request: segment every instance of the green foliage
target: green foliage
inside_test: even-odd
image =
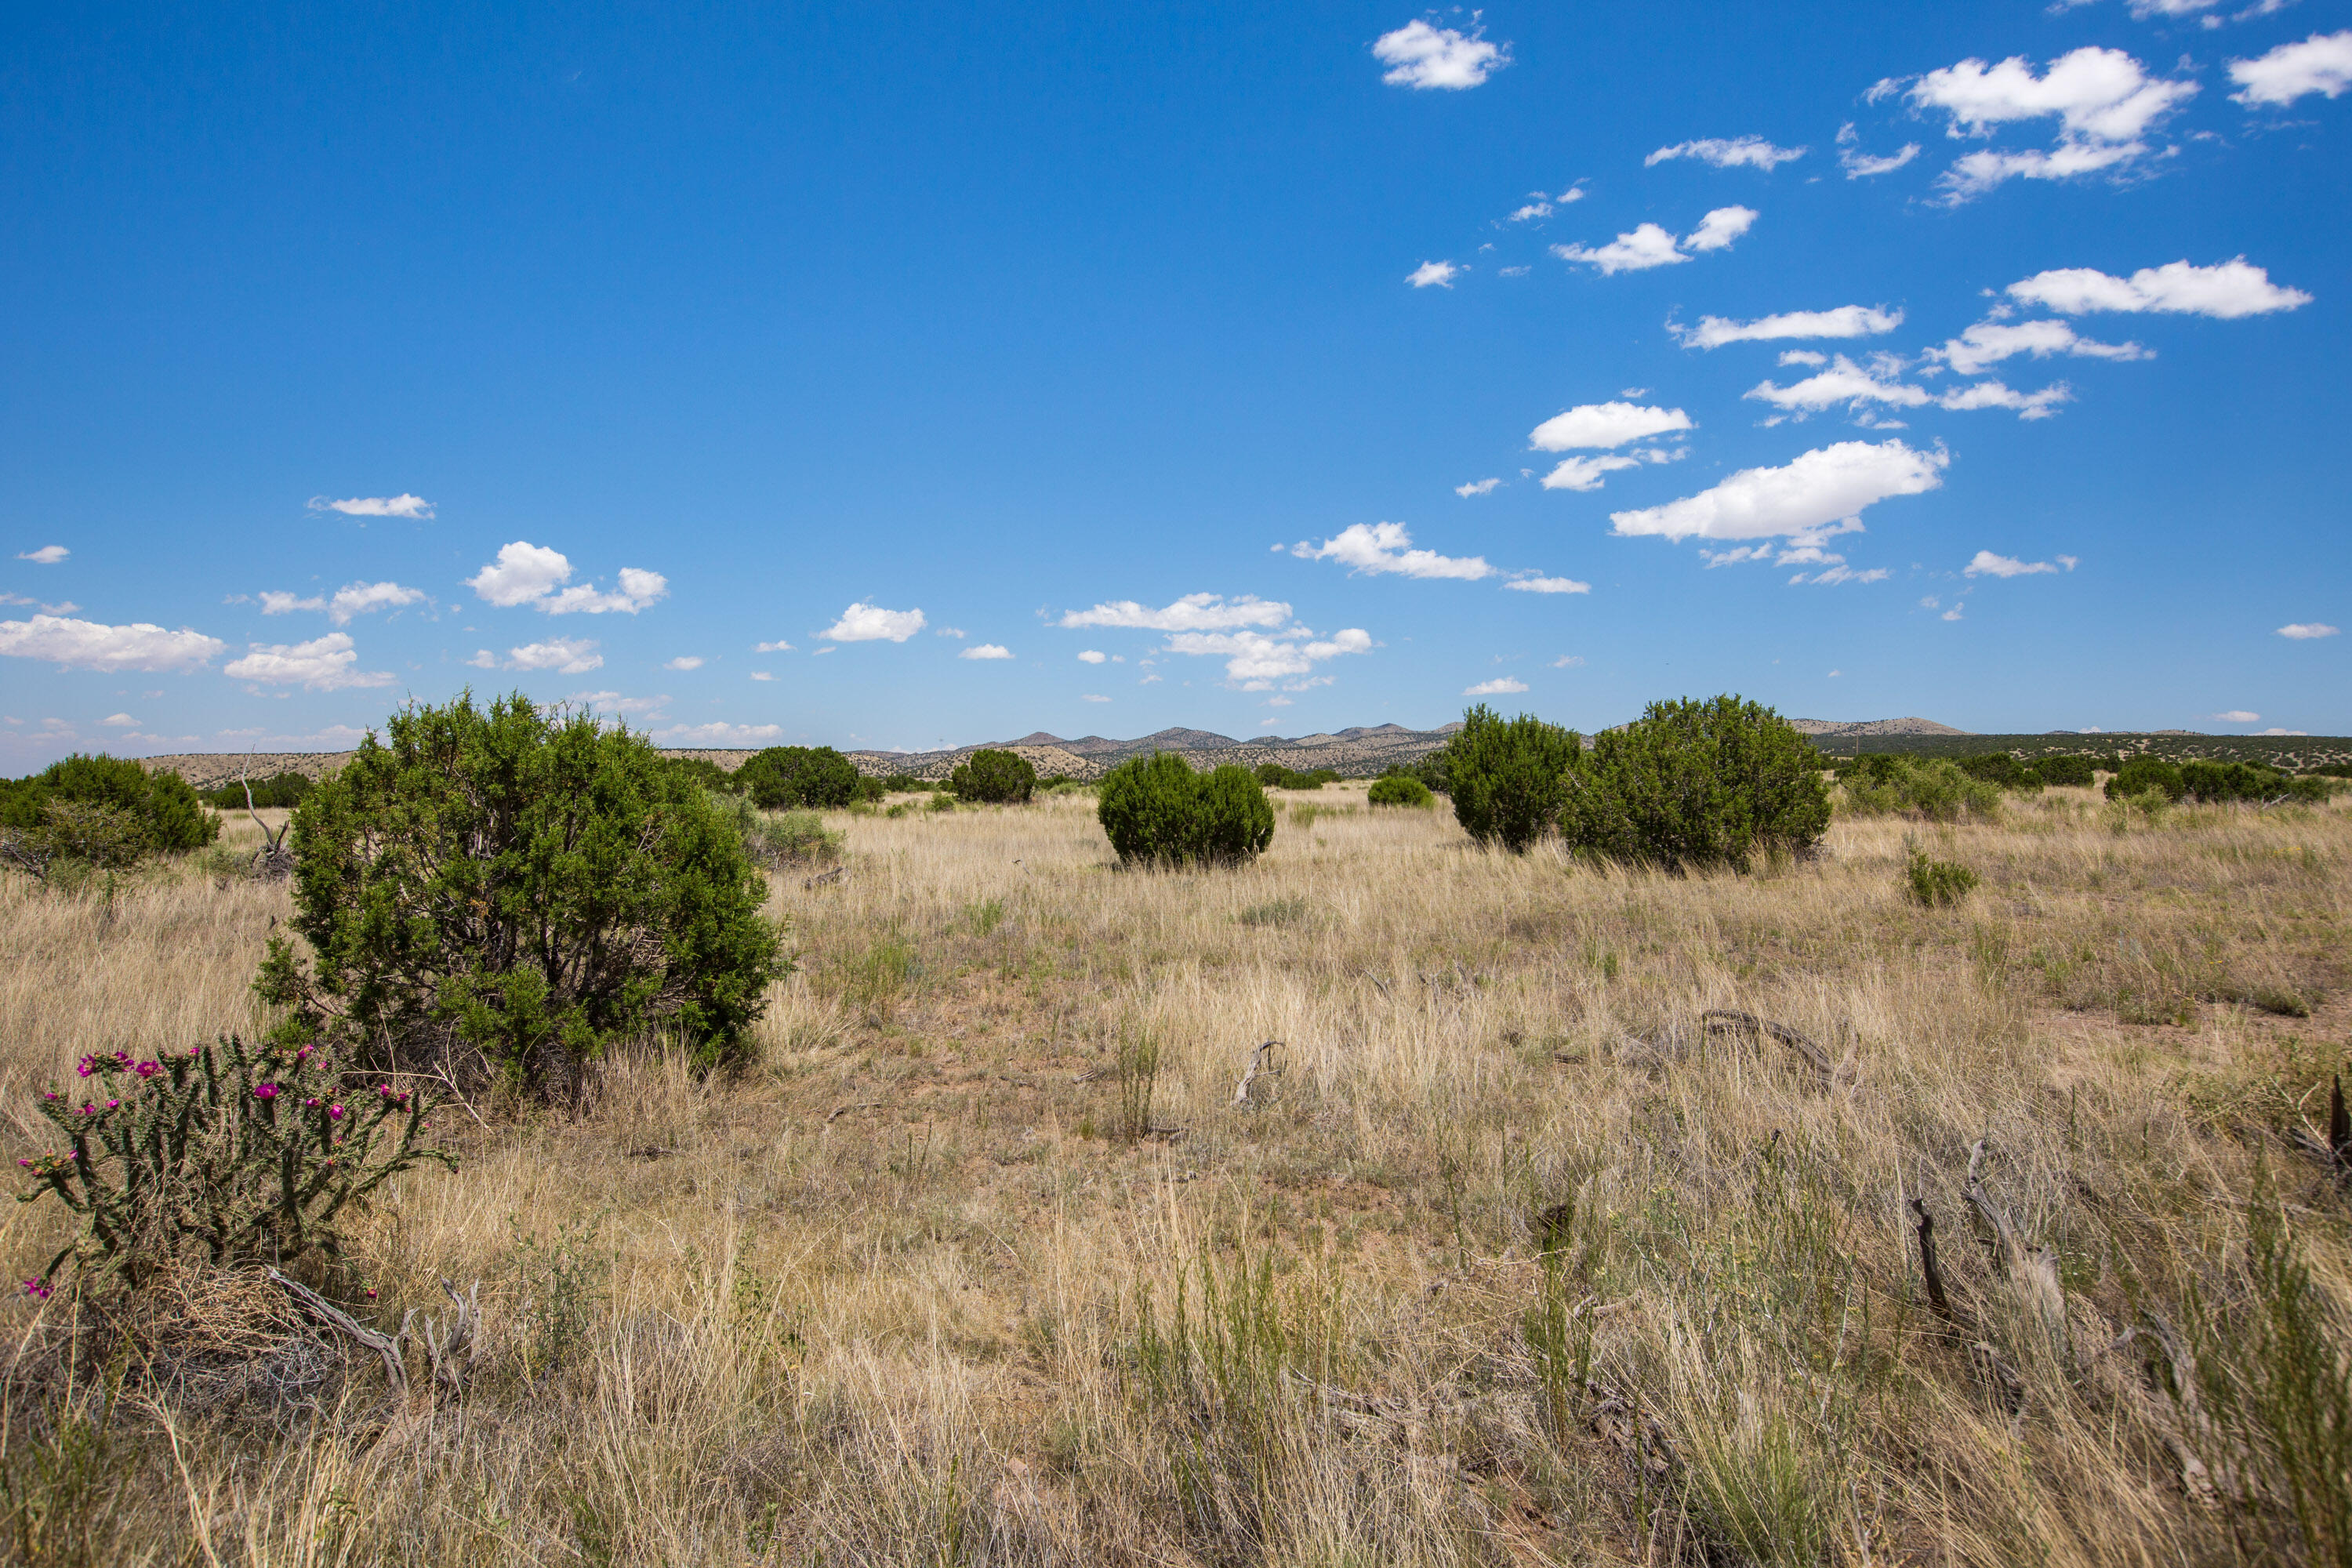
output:
[[[1308,908],[1307,900],[1301,896],[1273,900],[1250,907],[1241,911],[1237,918],[1240,923],[1246,927],[1284,926],[1297,924],[1305,919]]]
[[[176,773],[148,773],[136,761],[77,752],[25,779],[0,784],[0,827],[24,836],[48,833],[60,816],[48,809],[55,805],[102,807],[128,821],[134,831],[139,853],[184,853],[215,842],[221,829],[218,817],[206,811],[194,789]],[[77,821],[103,820],[86,812],[69,812],[62,815]]]
[[[759,915],[767,891],[734,827],[635,733],[605,730],[587,715],[548,716],[519,694],[478,709],[469,693],[445,707],[408,707],[387,721],[388,744],[370,734],[350,763],[295,811],[295,929],[312,949],[309,964],[276,938],[256,984],[263,999],[290,1008],[282,1038],[330,1040],[355,1053],[445,1055],[464,1047],[514,1080],[551,1089],[614,1041],[672,1034],[706,1065],[735,1058],[764,1006],[768,982],[786,971],[778,931]]]
[[[1906,865],[1905,882],[1908,895],[1916,902],[1927,907],[1942,907],[1958,903],[1979,885],[1979,875],[1966,866],[1932,859],[1924,850],[1912,847]]]
[[[2095,782],[2095,758],[2077,754],[2063,754],[2041,758],[2029,764],[2032,773],[2045,786],[2087,787]]]
[[[257,1259],[293,1262],[313,1248],[341,1257],[340,1216],[394,1175],[429,1160],[455,1169],[454,1157],[417,1142],[434,1106],[420,1094],[355,1079],[319,1047],[253,1046],[226,1036],[217,1042],[140,1061],[124,1052],[83,1057],[79,1070],[87,1084],[78,1096],[49,1089],[37,1105],[65,1146],[19,1162],[37,1181],[20,1203],[52,1194],[81,1219],[80,1233],[26,1289],[44,1296],[69,1259],[82,1273],[139,1287],[161,1268],[197,1255],[215,1267]]]
[[[2333,792],[2333,785],[2322,777],[2289,775],[2264,766],[2244,763],[2221,763],[2199,760],[2183,763],[2179,770],[2185,797],[2204,803],[2292,801],[2300,804],[2323,804]]]
[[[983,748],[976,750],[952,770],[949,785],[958,798],[969,802],[993,804],[1026,804],[1038,782],[1034,765],[1017,753],[1004,750]]]
[[[1315,790],[1338,781],[1342,775],[1335,769],[1324,768],[1305,772],[1294,770],[1279,763],[1268,762],[1259,764],[1253,772],[1262,787],[1297,790]]]
[[[1958,766],[1969,777],[2002,789],[2022,792],[2036,792],[2045,785],[2037,768],[2021,763],[2009,752],[1998,752],[1958,759]]]
[[[934,788],[934,784],[910,774],[899,773],[887,775],[882,780],[887,793],[909,793],[929,791]]]
[[[1456,818],[1474,839],[1520,853],[1556,826],[1567,798],[1570,776],[1582,763],[1580,740],[1575,732],[1524,714],[1507,721],[1484,703],[1466,711],[1464,725],[1446,746],[1448,780]]]
[[[730,772],[708,757],[688,756],[663,759],[667,767],[693,787],[719,795],[740,795],[745,793],[746,782],[740,771]],[[299,804],[299,796],[297,801],[288,801],[287,805]]]
[[[1235,864],[1252,858],[1270,845],[1275,830],[1274,813],[1262,786],[1249,771],[1231,764],[1201,775],[1178,753],[1161,752],[1131,760],[1108,773],[1100,783],[1097,816],[1114,848],[1125,862]]]
[[[1968,815],[1989,819],[2000,814],[2001,791],[1997,784],[1970,776],[1949,758],[1877,753],[1860,756],[1840,769],[1847,811],[1864,816],[1907,812],[1937,822],[1954,822]]]
[[[884,779],[876,776],[860,774],[856,795],[856,803],[870,805],[879,803],[889,792],[888,786]]]
[[[860,774],[855,765],[832,747],[772,747],[761,752],[745,763],[738,773],[754,803],[764,810],[790,808],[835,809],[847,805],[858,794]]]
[[[128,811],[102,803],[54,798],[40,801],[37,825],[30,830],[0,824],[0,861],[46,882],[77,890],[93,871],[107,871],[109,896],[112,891],[112,872],[132,867],[148,854],[152,843],[141,821]]]
[[[1135,1142],[1152,1131],[1151,1113],[1162,1053],[1158,1037],[1147,1028],[1129,1026],[1122,1028],[1113,1062],[1120,1103],[1115,1130],[1123,1142]]]
[[[1368,804],[1376,806],[1390,805],[1425,809],[1434,806],[1434,797],[1431,790],[1417,778],[1409,773],[1386,774],[1374,782],[1368,793]]]
[[[754,852],[770,864],[795,866],[824,864],[838,859],[844,848],[845,835],[827,828],[819,813],[804,811],[757,816],[750,843]]]
[[[519,1217],[510,1215],[517,1290],[516,1342],[526,1377],[536,1384],[576,1360],[586,1347],[599,1310],[606,1300],[613,1254],[597,1244],[603,1215],[599,1214],[565,1220],[551,1239],[523,1233]]]
[[[265,779],[250,781],[251,805],[256,808],[290,808],[299,804],[313,786],[308,775],[292,772],[282,772]],[[245,810],[247,804],[246,783],[234,781],[200,795],[203,803],[222,812]]]
[[[1451,795],[1450,742],[1424,754],[1411,764],[1391,764],[1381,776],[1408,775],[1416,779],[1434,795]]]
[[[2185,797],[2188,790],[2179,766],[2158,757],[2142,755],[2126,760],[2105,785],[2105,795],[2111,801],[2154,793],[2160,793],[2168,802],[2178,803]]]
[[[1600,735],[1590,756],[1568,776],[1570,797],[1562,821],[1563,835],[1574,847],[1616,858],[1675,868],[1723,864],[1746,873],[1757,854],[1793,852],[1814,845],[1829,825],[1830,807],[1818,754],[1802,735],[1769,708],[1727,694],[1711,700],[1653,703],[1639,721]]]

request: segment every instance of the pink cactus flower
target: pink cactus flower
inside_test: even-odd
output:
[[[266,1101],[276,1099],[281,1091],[279,1086],[273,1082],[268,1082],[256,1086],[253,1092],[256,1097]]]

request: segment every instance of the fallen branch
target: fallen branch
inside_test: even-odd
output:
[[[1949,1300],[1942,1277],[1933,1236],[1934,1220],[1921,1199],[1913,1198],[1909,1203],[1917,1219],[1916,1235],[1926,1288],[1931,1307],[1943,1319],[1957,1325],[1960,1321]]]
[[[2066,1343],[2064,1299],[2054,1256],[2046,1249],[2027,1245],[2001,1209],[1993,1203],[1979,1178],[1979,1167],[1986,1154],[1986,1141],[1979,1140],[1970,1150],[1965,1194],[1994,1235],[1994,1259],[1997,1269],[2011,1281],[2027,1307],[2037,1316],[2058,1346]]]
[[[880,1102],[867,1102],[857,1104],[845,1104],[836,1108],[824,1118],[824,1124],[828,1126],[842,1116],[855,1112],[875,1110],[880,1108]]]
[[[813,890],[818,888],[835,884],[845,879],[846,866],[837,866],[832,869],[804,879],[803,884],[803,890]]]
[[[1702,1015],[1702,1026],[1709,1032],[1735,1030],[1757,1036],[1768,1036],[1798,1053],[1815,1072],[1823,1089],[1831,1088],[1835,1079],[1835,1068],[1825,1050],[1802,1033],[1788,1026],[1762,1018],[1747,1012],[1729,1009],[1709,1009]]]
[[[407,1322],[405,1314],[399,1335],[388,1336],[369,1329],[312,1290],[271,1268],[267,1270],[268,1278],[287,1291],[295,1303],[316,1321],[341,1333],[378,1355],[385,1368],[387,1379],[396,1398],[404,1399],[407,1393],[407,1381],[400,1346],[406,1335]]]
[[[1270,1052],[1283,1043],[1276,1040],[1267,1040],[1255,1047],[1250,1056],[1232,1102],[1237,1106],[1247,1103],[1250,1089],[1255,1079],[1262,1070],[1270,1071],[1279,1070],[1265,1068],[1265,1064]]]

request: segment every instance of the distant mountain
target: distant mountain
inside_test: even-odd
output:
[[[1809,719],[1790,720],[1790,725],[1801,733],[1815,737],[1831,736],[1931,735],[1961,736],[1970,732],[1922,718],[1910,717],[1861,721],[1843,721]]]
[[[1138,739],[1119,740],[1093,735],[1067,741],[1039,731],[1017,741],[982,743],[1024,755],[1043,776],[1058,773],[1088,781],[1134,756],[1167,752],[1181,754],[1200,770],[1230,763],[1252,767],[1271,761],[1305,772],[1326,766],[1353,776],[1376,774],[1392,763],[1410,763],[1443,745],[1460,726],[1457,721],[1427,732],[1391,723],[1291,738],[1256,737],[1244,740],[1195,729],[1174,727]],[[852,752],[848,756],[866,773],[901,773],[926,779],[944,778],[977,745],[921,752]]]

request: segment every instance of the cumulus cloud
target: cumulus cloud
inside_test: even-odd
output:
[[[1186,655],[1225,658],[1227,678],[1245,689],[1266,689],[1276,679],[1309,675],[1316,664],[1344,655],[1367,654],[1373,645],[1368,632],[1358,627],[1340,631],[1328,639],[1313,639],[1300,628],[1275,637],[1255,631],[1177,633],[1170,638],[1169,652]]]
[[[957,655],[959,658],[971,660],[993,660],[1011,659],[1015,657],[1005,646],[992,644],[982,644],[961,650]]]
[[[1698,139],[1659,148],[1644,159],[1644,167],[1685,157],[1700,160],[1718,168],[1751,166],[1769,172],[1780,163],[1801,159],[1809,149],[1778,147],[1761,136],[1749,135],[1732,139]]]
[[[1475,26],[1466,32],[1433,26],[1429,21],[1417,19],[1378,38],[1371,47],[1376,58],[1390,68],[1382,77],[1384,83],[1418,89],[1465,89],[1482,85],[1494,72],[1509,64],[1509,45],[1486,42],[1480,28]]]
[[[2232,59],[2228,73],[2242,90],[2231,95],[2232,100],[2248,107],[2287,104],[2305,95],[2318,93],[2334,100],[2352,85],[2352,28],[2327,35],[2315,33],[2301,42],[2284,44],[2253,59]]]
[[[594,640],[558,637],[510,648],[506,668],[526,671],[551,670],[562,674],[581,674],[602,667],[604,661]],[[487,649],[475,659],[478,666],[488,668]]]
[[[663,667],[667,669],[680,672],[690,671],[701,668],[706,661],[700,656],[688,656],[682,655],[667,661]]]
[[[2053,61],[2038,77],[2026,58],[2015,56],[1992,65],[1972,58],[1917,78],[1906,94],[1916,110],[1940,110],[1948,115],[1948,135],[1986,137],[2001,125],[2053,118],[2059,122],[2054,148],[2017,152],[1980,151],[1959,159],[1940,179],[1951,201],[1966,201],[2011,178],[2065,179],[2122,165],[2151,151],[2142,137],[2199,91],[2196,82],[2150,77],[2137,59],[2122,50],[2085,46]],[[1890,81],[1873,90],[1878,96],[1895,89]]]
[[[1384,521],[1374,524],[1354,524],[1316,546],[1301,541],[1289,551],[1294,557],[1307,560],[1333,560],[1347,565],[1354,574],[1396,574],[1426,579],[1477,580],[1495,574],[1496,569],[1481,557],[1456,558],[1413,547],[1405,525]]]
[[[2311,293],[2270,282],[2265,268],[2251,265],[2242,257],[2210,267],[2196,267],[2186,260],[2139,269],[2126,279],[2089,268],[2050,269],[2008,286],[2011,298],[2069,315],[2101,311],[2196,314],[2227,320],[2299,308],[2313,301]]]
[[[1105,695],[1089,693],[1081,695],[1080,700],[1096,703],[1108,703],[1112,700]]]
[[[66,546],[53,543],[16,554],[17,559],[45,565],[59,563],[71,553]]]
[[[1522,693],[1529,689],[1526,683],[1508,677],[1500,677],[1465,688],[1463,696],[1476,697]]]
[[[465,582],[483,600],[500,608],[529,605],[549,614],[590,613],[637,613],[667,595],[667,580],[661,574],[631,567],[621,568],[616,590],[607,593],[587,584],[557,589],[572,577],[573,567],[561,552],[518,540],[501,547],[497,559]]]
[[[883,640],[903,643],[923,629],[927,623],[924,612],[919,608],[903,611],[887,610],[861,601],[849,605],[833,626],[815,635],[836,643]]]
[[[775,641],[755,643],[755,651],[761,653],[772,653],[794,650],[793,646],[787,641],[779,639]]]
[[[1883,155],[1869,154],[1860,150],[1858,134],[1852,121],[1841,126],[1837,138],[1840,165],[1849,180],[1873,177],[1902,168],[1919,155],[1921,149],[1917,143],[1906,142],[1894,153]]]
[[[1741,469],[1705,491],[1656,507],[1612,513],[1612,523],[1617,535],[1745,540],[1781,536],[1814,542],[1831,532],[1860,528],[1859,514],[1869,506],[1889,498],[1923,493],[1939,487],[1949,458],[1942,452],[1913,449],[1896,438],[1875,444],[1853,441],[1807,451],[1784,467]]]
[[[1813,412],[1842,405],[1858,408],[1872,402],[1897,407],[1919,406],[1933,401],[1933,395],[1923,388],[1899,382],[1892,366],[1864,368],[1841,353],[1816,374],[1783,387],[1768,379],[1742,395],[1789,412]]]
[[[1448,260],[1423,261],[1404,281],[1417,289],[1425,288],[1433,285],[1450,288],[1454,278],[1466,269]]]
[[[1540,482],[1543,489],[1590,492],[1602,488],[1605,475],[1612,471],[1640,468],[1642,459],[1634,456],[1613,454],[1566,458],[1546,474]]]
[[[588,584],[572,586],[537,603],[537,607],[549,614],[618,612],[635,615],[667,596],[667,580],[662,574],[625,566],[617,573],[617,589],[608,593]]]
[[[366,672],[356,669],[357,656],[350,635],[337,631],[310,641],[287,645],[248,644],[249,654],[226,665],[223,672],[230,678],[267,684],[299,685],[312,690],[377,688],[392,684],[394,678],[390,672]]]
[[[1100,650],[1081,650],[1076,656],[1079,661],[1092,665],[1099,665],[1107,662],[1108,655]]]
[[[1713,210],[1706,214],[1697,228],[1685,237],[1682,243],[1691,252],[1707,252],[1727,247],[1749,229],[1759,216],[1754,209],[1736,205]]]
[[[0,621],[0,655],[46,660],[62,668],[110,672],[167,672],[197,668],[226,649],[223,641],[185,628],[174,632],[152,624],[107,625],[41,613],[23,621]]]
[[[140,721],[126,713],[117,713],[99,721],[101,726],[129,729],[137,729]]]
[[[1591,265],[1605,275],[1675,264],[1690,260],[1671,233],[1655,224],[1644,222],[1632,231],[1619,234],[1611,244],[1595,247],[1581,243],[1551,247],[1552,253],[1562,259]]]
[[[1165,607],[1154,609],[1132,601],[1103,602],[1086,611],[1066,612],[1057,624],[1064,628],[1121,627],[1166,632],[1219,631],[1249,626],[1277,627],[1288,623],[1293,609],[1288,603],[1265,600],[1246,595],[1229,601],[1217,595],[1202,593],[1186,595]]]
[[[1490,478],[1481,480],[1469,482],[1454,487],[1454,493],[1465,499],[1489,494],[1504,482],[1498,478]]]
[[[2261,716],[2258,712],[2235,709],[2201,716],[2208,720],[2233,723],[2252,723],[2259,721]]]
[[[1686,347],[1711,349],[1731,342],[1786,339],[1850,339],[1889,332],[1901,324],[1905,315],[1900,310],[1849,305],[1825,310],[1783,312],[1744,322],[1715,316],[1705,316],[1696,328],[1683,328],[1670,321],[1667,328]]]
[[[1588,583],[1567,578],[1538,575],[1529,575],[1514,579],[1504,585],[1510,590],[1550,595],[1557,594],[1590,594],[1592,586]]]
[[[392,517],[409,519],[429,519],[435,516],[434,504],[418,496],[404,493],[394,497],[356,498],[335,500],[321,496],[312,498],[307,504],[310,510],[331,510],[347,515]]]
[[[653,737],[678,748],[702,747],[728,748],[774,742],[782,736],[782,727],[776,724],[742,725],[720,721],[710,721],[702,724],[672,726],[654,731]]]
[[[2034,149],[2014,152],[1981,151],[1965,154],[1938,179],[1949,200],[1956,204],[1981,195],[2011,179],[2063,180],[2111,168],[2134,160],[2147,151],[2143,143],[2111,144],[2090,142],[2069,142],[2049,152]]]
[[[2001,556],[1988,550],[1979,550],[1964,570],[1964,574],[1970,577],[1986,576],[2007,578],[2032,574],[2056,574],[2061,568],[2050,562],[2028,563],[2017,558]]]
[[[1868,584],[1886,580],[1891,574],[1887,568],[1855,570],[1839,560],[1834,563],[1810,574],[1801,572],[1792,575],[1789,580],[1790,584],[1834,585],[1841,584]]]
[[[1530,433],[1529,443],[1533,449],[1556,452],[1589,448],[1612,448],[1666,433],[1688,430],[1695,426],[1685,411],[1615,401],[1575,406],[1543,422]]]
[[[2315,623],[2294,623],[2278,627],[2275,634],[2297,641],[2338,636],[2340,629],[2336,626],[2314,622]]]
[[[600,690],[573,694],[568,700],[583,709],[626,717],[652,717],[660,715],[671,700],[666,695],[631,699],[614,691]]]
[[[383,609],[402,607],[427,601],[427,594],[390,581],[379,583],[354,582],[337,591],[331,598],[318,595],[302,597],[289,592],[263,591],[257,595],[263,615],[277,615],[298,611],[325,611],[335,625],[346,625],[357,616]]]
[[[1995,378],[1948,390],[1936,400],[1938,407],[1950,411],[2000,409],[2015,412],[2021,420],[2036,420],[2054,416],[2057,405],[2074,400],[2071,388],[2063,382],[2054,383],[2030,394],[2016,391]]]
[[[1973,376],[1992,364],[2023,353],[2042,359],[2054,353],[2127,362],[2154,356],[2137,342],[2112,344],[2080,337],[2065,321],[2041,320],[2020,322],[1978,321],[1938,349],[1929,350],[1927,357],[1943,362],[1958,374]]]

